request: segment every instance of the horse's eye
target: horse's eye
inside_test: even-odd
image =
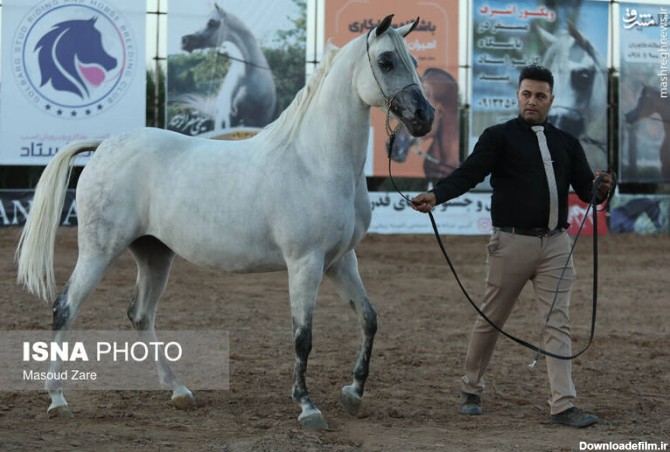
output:
[[[218,28],[221,22],[213,19],[210,19],[207,24],[207,28],[214,29]]]
[[[573,87],[579,90],[586,90],[590,88],[594,75],[594,69],[582,69],[571,72],[571,79]]]
[[[378,60],[378,64],[382,72],[387,72],[393,69],[394,66],[392,54],[390,52],[386,52],[382,54],[381,54]]]

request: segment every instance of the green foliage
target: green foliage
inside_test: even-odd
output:
[[[230,60],[224,55],[219,53],[217,49],[209,49],[205,51],[188,54],[180,54],[170,55],[168,60],[169,82],[168,89],[170,93],[197,93],[201,95],[215,95],[230,67]]]
[[[275,41],[279,45],[277,49],[265,49],[265,55],[272,70],[277,92],[277,114],[284,110],[291,102],[297,93],[305,84],[306,25],[306,0],[292,0],[298,7],[299,13],[297,17],[290,19],[294,25],[294,29],[278,31]]]

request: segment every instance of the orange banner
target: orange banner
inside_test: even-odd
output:
[[[415,1],[401,0],[350,0],[346,1],[326,0],[325,5],[325,38],[338,46],[342,46],[359,35],[364,34],[376,26],[387,15],[394,14],[394,26],[402,25],[421,17],[418,26],[406,39],[409,49],[418,62],[418,71],[428,98],[436,112],[432,131],[423,138],[417,139],[409,136],[404,129],[397,138],[391,155],[394,161],[393,175],[399,177],[440,178],[450,173],[459,164],[458,39],[458,0]],[[385,114],[375,109],[372,118],[374,153],[371,176],[388,176],[387,136],[384,128]]]

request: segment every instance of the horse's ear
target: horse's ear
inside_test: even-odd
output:
[[[568,32],[583,49],[587,51],[591,57],[595,60],[597,59],[596,54],[595,48],[593,46],[579,31],[572,21],[568,20],[567,22],[568,26]]]
[[[215,8],[219,13],[223,13],[224,12],[222,8],[218,3],[219,2],[215,2],[215,5],[214,3]]]
[[[577,41],[582,42],[585,40],[583,36],[579,31],[571,20],[567,20],[568,32],[571,36],[577,40]]]
[[[415,29],[419,22],[420,17],[417,17],[417,18],[413,23],[404,25],[404,26],[397,28],[397,31],[404,37],[405,37],[409,34]]]
[[[395,16],[392,14],[387,16],[382,20],[382,21],[376,28],[376,33],[375,31],[376,36],[378,36],[382,34],[389,29],[392,19]]]
[[[553,43],[557,41],[557,38],[552,34],[547,31],[541,27],[533,24],[533,28],[538,32],[540,39],[547,47],[553,44]]]

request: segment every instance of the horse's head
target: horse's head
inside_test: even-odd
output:
[[[587,130],[590,122],[598,122],[604,110],[606,98],[606,86],[604,74],[604,69],[600,63],[593,46],[570,22],[567,31],[554,35],[538,27],[537,30],[542,40],[548,47],[544,55],[543,65],[551,70],[555,78],[554,91],[555,98],[548,118],[551,123],[577,137],[585,134],[594,138],[595,132]]]
[[[41,87],[50,81],[55,90],[72,92],[82,98],[89,95],[89,86],[99,86],[104,80],[107,72],[117,67],[117,60],[106,52],[102,44],[101,32],[95,28],[96,18],[85,20],[71,20],[58,23],[36,43],[35,49],[38,53],[39,65],[41,73]]]
[[[191,34],[184,35],[181,40],[181,45],[182,49],[188,52],[198,49],[215,48],[220,46],[227,40],[229,30],[226,24],[227,16],[226,12],[216,3],[215,7],[208,17],[205,27]]]
[[[636,107],[632,110],[626,113],[625,116],[627,123],[633,123],[639,120],[650,116],[658,111],[655,107],[655,100],[660,98],[660,91],[653,88],[643,83],[643,87],[640,93]]]
[[[386,18],[365,37],[367,57],[362,59],[357,65],[355,85],[359,95],[366,104],[389,110],[404,124],[413,136],[423,136],[431,130],[435,111],[425,97],[417,71],[415,61],[410,54],[403,38],[409,34],[417,24],[418,19],[414,22],[395,29],[391,27],[392,14]]]

